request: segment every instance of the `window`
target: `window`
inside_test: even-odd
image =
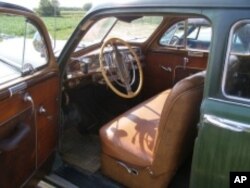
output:
[[[108,36],[108,38],[113,37],[117,37],[122,39],[126,41],[135,42],[141,43],[146,41],[156,29],[160,24],[162,21],[162,17],[160,16],[144,16],[142,17],[129,17],[119,18],[113,29],[111,31]]]
[[[78,48],[84,48],[101,42],[109,30],[111,29],[114,24],[116,20],[114,17],[109,17],[111,18],[104,18],[98,21],[90,28],[81,41],[78,46]]]
[[[164,46],[175,47],[181,47],[189,49],[200,50],[209,50],[212,32],[210,24],[207,20],[200,18],[194,18],[190,19],[187,19],[187,20],[176,23],[167,30],[164,34],[160,40],[160,44]]]
[[[120,17],[111,17],[103,18],[99,20],[95,23],[92,26],[85,35],[79,44],[76,50],[76,51],[80,49],[88,47],[92,45],[97,44],[101,42],[107,38],[115,37],[120,38],[126,41],[133,42],[141,43],[147,40],[160,24],[162,21],[162,17],[160,16],[124,16]]]
[[[20,77],[29,72],[34,71],[40,67],[45,65],[47,62],[47,50],[45,46],[44,41],[41,37],[40,43],[40,49],[37,49],[35,44],[34,37],[38,32],[37,28],[30,23],[27,19],[21,16],[1,14],[0,17],[0,84],[11,80]]]
[[[243,99],[250,99],[250,21],[246,22],[247,21],[242,21],[233,26],[230,36],[227,57],[227,62],[225,66],[225,71],[223,77],[223,92],[226,96],[230,98]]]
[[[179,22],[170,27],[164,34],[162,38],[160,39],[160,43],[161,45],[170,46],[184,46],[184,40],[182,39],[185,33],[185,23],[186,22],[182,21],[180,22]]]

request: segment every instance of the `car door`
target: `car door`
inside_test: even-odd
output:
[[[201,121],[199,127],[199,131],[195,146],[192,169],[191,187],[201,187],[205,188],[216,187],[227,188],[236,176],[231,172],[236,172],[239,176],[250,171],[250,118],[249,114],[250,102],[250,61],[249,44],[250,20],[240,20],[232,26],[228,43],[228,47],[224,65],[221,74],[222,82],[214,73],[217,71],[209,71],[207,75],[206,92],[208,96],[205,96],[201,110]],[[218,55],[214,54],[214,58],[218,59]],[[218,67],[215,63],[212,67]],[[243,171],[243,174],[238,173]],[[238,185],[240,187],[246,187]]]
[[[40,166],[46,161],[56,148],[58,135],[58,112],[59,90],[59,82],[58,69],[52,51],[48,34],[42,22],[31,12],[25,9],[2,3],[0,3],[0,113],[0,187],[19,187],[23,185]],[[40,41],[33,40],[34,35],[40,35]]]
[[[176,18],[173,20],[165,20],[168,24],[167,29],[165,27],[163,33],[160,37],[156,44],[152,45],[146,56],[146,61],[147,65],[145,68],[145,89],[147,94],[152,95],[156,94],[163,90],[170,88],[176,83],[180,80],[190,75],[203,70],[206,69],[211,37],[211,28],[210,24],[207,20],[203,18],[199,18],[185,19],[181,18],[181,20]]]

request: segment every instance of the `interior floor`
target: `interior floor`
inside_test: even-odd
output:
[[[61,154],[63,161],[79,169],[80,170],[84,170],[93,173],[99,170],[100,166],[100,144],[99,137],[95,134],[82,134],[74,127],[64,131],[62,142]]]

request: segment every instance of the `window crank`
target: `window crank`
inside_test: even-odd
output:
[[[184,57],[183,60],[183,66],[185,70],[187,65],[187,64],[189,61],[190,60],[186,57]]]

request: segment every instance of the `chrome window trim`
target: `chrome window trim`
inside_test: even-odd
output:
[[[245,132],[250,133],[250,126],[249,124],[241,123],[224,118],[219,117],[214,115],[206,114],[204,114],[203,119],[204,122],[220,128],[225,129],[236,132]]]
[[[224,96],[229,99],[232,99],[237,100],[243,102],[250,102],[250,97],[249,99],[241,97],[239,97],[227,94],[225,90],[226,81],[228,69],[229,58],[232,45],[232,40],[235,29],[238,26],[245,23],[250,24],[250,19],[243,19],[245,20],[241,20],[235,23],[231,28],[229,36],[226,56],[224,69],[223,72],[222,82],[222,86],[221,90],[223,95]]]

